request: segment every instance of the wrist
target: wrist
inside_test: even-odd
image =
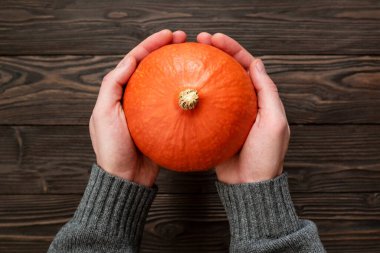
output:
[[[97,161],[97,165],[105,171],[111,175],[119,178],[125,180],[147,187],[151,187],[154,185],[156,178],[158,174],[158,168],[155,164],[144,161],[145,162],[137,162],[134,164],[126,165],[128,164],[112,164],[102,163],[101,161]]]
[[[280,168],[268,170],[256,170],[254,169],[244,170],[237,168],[216,168],[216,173],[218,181],[227,184],[239,184],[252,183],[256,183],[264,181],[271,180],[281,175],[283,171],[282,165]]]
[[[129,166],[125,164],[119,163],[110,163],[100,159],[97,159],[96,164],[98,166],[102,169],[108,173],[113,176],[115,176],[124,180],[129,180],[127,181],[133,182],[134,175],[133,174],[134,169],[132,168],[136,166]]]

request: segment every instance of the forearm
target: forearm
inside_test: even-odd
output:
[[[272,180],[256,183],[230,185],[217,182],[217,188],[222,201],[225,206],[230,226],[231,237],[230,252],[253,252],[262,253],[273,252],[296,253],[316,253],[325,252],[322,244],[319,238],[317,228],[313,222],[299,219],[295,211],[289,192],[287,180],[287,175],[284,174]]]
[[[107,173],[97,166],[93,165],[91,175],[83,197],[73,218],[59,231],[51,245],[48,252],[52,253],[57,252],[137,252],[141,238],[146,217],[157,190],[154,188],[148,188],[113,176]]]

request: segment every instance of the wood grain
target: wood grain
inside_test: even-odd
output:
[[[151,33],[165,28],[186,30],[192,40],[198,32],[207,31],[212,33],[223,32],[235,38],[251,51],[257,54],[380,54],[380,32],[380,2],[375,0],[357,1],[353,0],[341,1],[317,0],[301,1],[271,0],[263,2],[256,0],[247,1],[241,0],[234,1],[220,0],[204,1],[200,0],[188,1],[169,0],[152,3],[147,0],[141,1],[103,0],[94,2],[65,0],[48,2],[43,0],[29,0],[19,3],[9,0],[2,0],[0,7],[0,55],[33,54],[114,54],[126,52]]]
[[[286,107],[289,122],[293,124],[339,124],[354,123],[367,124],[380,123],[380,61],[380,57],[374,56],[291,56],[267,56],[263,57],[265,63],[271,76],[278,86],[281,97]],[[18,57],[0,57],[0,124],[19,125],[27,124],[38,125],[87,125],[97,97],[98,90],[103,76],[117,64],[123,55],[113,56],[65,56],[43,57],[38,56]]]
[[[380,159],[379,155],[380,145],[380,126],[375,125],[311,126],[291,126],[292,136],[285,164],[286,170],[289,174],[290,187],[293,192],[380,192]],[[15,127],[1,126],[0,131],[0,142],[7,145],[0,145],[0,194],[38,194],[42,193],[57,194],[82,193],[87,182],[90,166],[95,161],[87,126],[31,126]],[[161,193],[207,193],[216,191],[214,184],[215,176],[213,171],[184,174],[162,170],[157,181]]]
[[[92,164],[95,160],[88,131],[88,122],[97,97],[102,78],[130,50],[148,35],[165,28],[185,30],[188,34],[188,40],[194,41],[196,34],[202,31],[226,33],[236,39],[253,54],[262,58],[270,75],[277,85],[291,125],[292,136],[285,164],[294,203],[299,216],[316,222],[324,245],[329,253],[380,253],[380,0],[346,0],[342,1],[320,0],[237,0],[233,1],[221,0],[168,0],[162,1],[136,0],[60,1],[30,0],[15,1],[0,0],[0,252],[15,253],[45,252],[57,231],[69,220],[76,208],[86,185]],[[141,249],[144,253],[167,252],[228,252],[229,240],[228,222],[214,186],[215,176],[213,171],[183,174],[162,169],[158,179],[159,193],[149,213]]]
[[[159,194],[156,198],[150,211],[145,228],[144,236],[142,244],[142,252],[198,252],[228,252],[229,236],[228,224],[224,210],[217,194],[180,194]],[[314,220],[317,224],[324,244],[329,252],[364,252],[376,252],[380,247],[376,242],[380,239],[380,197],[379,193],[334,194],[326,193],[308,193],[304,194],[293,194],[293,199],[298,213],[301,217]],[[80,200],[81,195],[0,195],[0,202],[4,204],[0,206],[0,252],[27,252],[28,246],[31,253],[45,251],[56,233],[64,223],[70,219]]]

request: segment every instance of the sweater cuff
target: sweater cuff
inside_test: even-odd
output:
[[[157,190],[156,186],[149,188],[117,177],[109,174],[95,164],[92,167],[90,178],[84,194],[77,210],[71,222],[77,223],[82,227],[89,231],[102,235],[106,238],[111,237],[115,237],[122,240],[126,240],[132,244],[138,244],[141,238],[144,225],[147,214],[156,194]]]
[[[240,241],[244,240],[271,239],[280,237],[291,233],[299,229],[301,225],[290,196],[288,185],[287,174],[285,173],[274,179],[256,183],[234,184],[232,185],[219,182],[216,182],[217,189],[222,202],[226,210],[230,225],[231,239]]]

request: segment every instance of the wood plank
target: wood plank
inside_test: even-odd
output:
[[[375,0],[356,1],[352,0],[333,2],[326,0],[292,1],[287,0],[249,1],[239,0],[235,1],[221,0],[204,1],[200,0],[188,1],[169,0],[152,3],[148,1],[105,0],[93,2],[64,0],[57,2],[47,2],[43,0],[21,1],[2,0],[0,15],[0,55],[27,54],[113,54],[126,52],[148,35],[163,28],[182,29],[189,33],[191,40],[201,31],[226,33],[236,38],[251,51],[260,54],[380,54],[380,32],[380,2]]]
[[[297,124],[304,124],[315,123],[319,124],[368,123],[380,123],[380,67],[380,57],[374,56],[280,56],[273,55],[263,57],[269,73],[278,85],[279,91],[285,105],[290,123]],[[66,56],[44,57],[37,56],[19,57],[0,57],[0,124],[67,125],[87,125],[96,100],[99,86],[104,75],[121,59],[122,55],[112,56]]]
[[[286,109],[288,119],[290,123],[299,124],[321,123],[325,124],[368,123],[380,123],[380,58],[364,56],[362,57],[338,56],[288,56],[284,58],[280,56],[267,56],[263,58],[268,68],[268,72],[278,87],[280,95]]]
[[[379,155],[380,145],[380,125],[342,125],[333,126],[325,125],[317,126],[309,125],[307,126],[291,126],[292,136],[284,167],[289,174],[290,187],[293,192],[380,192],[380,159]],[[0,142],[7,145],[0,145],[0,194],[35,194],[46,193],[53,194],[82,193],[88,179],[90,165],[95,161],[87,126],[22,126],[16,127],[0,126]],[[209,171],[201,173],[179,173],[161,170],[157,183],[162,193],[204,193],[217,192],[214,185],[215,179],[214,171]]]
[[[228,226],[224,210],[217,194],[180,194],[159,194],[156,198],[150,211],[145,229],[141,252],[228,252],[229,235]],[[316,222],[322,239],[329,252],[378,252],[380,246],[377,242],[380,238],[380,202],[379,193],[330,194],[326,193],[306,193],[304,194],[293,194],[293,199],[298,213],[302,218],[311,219]],[[70,219],[80,200],[81,195],[0,195],[0,202],[4,204],[0,206],[0,252],[38,252],[45,251],[56,233],[64,223]]]

